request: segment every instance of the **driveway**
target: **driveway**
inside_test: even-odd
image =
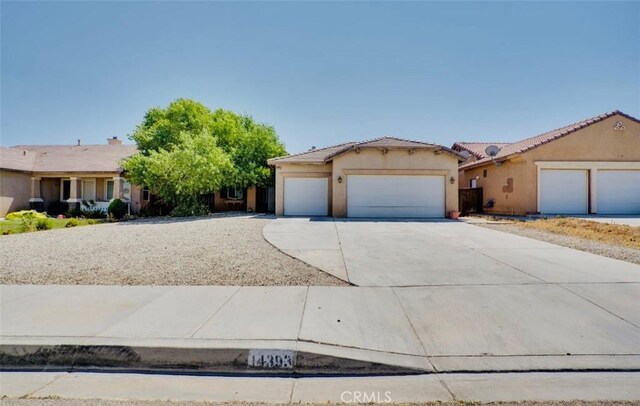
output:
[[[358,221],[323,219],[281,218],[266,226],[263,232],[266,239],[284,252],[358,286],[390,286],[397,287],[453,285],[523,285],[557,283],[567,284],[582,283],[615,283],[640,282],[640,266],[528,238],[454,221]]]

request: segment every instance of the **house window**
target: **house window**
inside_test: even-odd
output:
[[[485,168],[483,171],[483,177],[486,178],[487,176],[487,171]]]
[[[243,199],[244,195],[244,194],[242,189],[234,188],[224,188],[221,192],[221,197],[227,199],[235,200],[239,200]]]
[[[146,202],[150,200],[150,194],[148,189],[147,188],[143,188],[142,193],[142,200]]]
[[[477,188],[477,179],[473,178],[474,179],[470,179],[470,187],[473,188]]]
[[[71,181],[68,179],[63,179],[62,181],[61,200],[64,201],[68,200],[70,197]]]
[[[112,199],[113,199],[114,185],[114,180],[106,180],[105,183],[105,189],[106,187],[105,196],[106,200],[109,201]]]

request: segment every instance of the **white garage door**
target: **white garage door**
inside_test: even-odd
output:
[[[290,178],[288,177],[284,179],[284,215],[290,215],[313,216],[324,216],[328,215],[328,178]]]
[[[350,175],[347,179],[347,217],[422,217],[427,218],[431,217],[438,218],[444,217],[445,211],[445,176],[385,175]]]
[[[599,170],[597,175],[598,179],[597,194],[597,214],[640,214],[640,170]]]
[[[588,174],[586,170],[549,170],[545,169],[540,172],[539,186],[540,194],[540,212],[546,214],[587,214],[588,210]]]

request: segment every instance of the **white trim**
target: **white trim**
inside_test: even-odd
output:
[[[44,202],[42,198],[30,198],[29,201],[31,203],[37,203]]]
[[[60,201],[65,202],[66,202],[70,199],[64,199],[64,181],[69,181],[70,187],[70,192],[71,190],[71,183],[72,179],[68,178],[61,178],[60,181]]]

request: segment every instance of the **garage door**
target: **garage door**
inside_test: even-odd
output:
[[[540,212],[547,214],[587,214],[588,210],[588,172],[585,170],[545,170],[540,171]]]
[[[445,176],[379,175],[350,175],[347,179],[347,216],[352,217],[432,217],[437,218],[444,217],[445,211]]]
[[[597,176],[598,180],[597,193],[597,214],[640,214],[640,170],[599,170]]]
[[[288,177],[284,179],[284,215],[291,215],[314,216],[324,216],[328,215],[328,178],[290,178]]]

